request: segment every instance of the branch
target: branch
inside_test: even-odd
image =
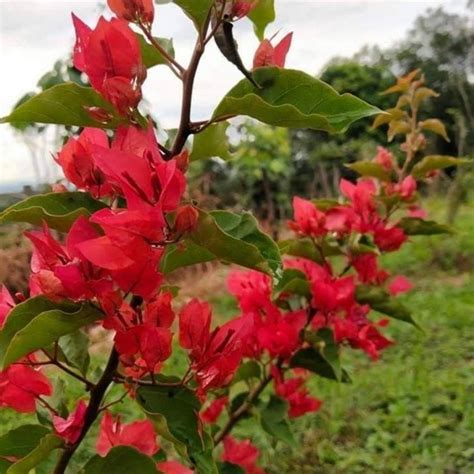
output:
[[[95,386],[92,388],[89,403],[86,410],[83,426],[79,437],[75,443],[70,444],[64,449],[54,470],[54,474],[64,474],[65,471],[72,457],[82,441],[97,418],[100,412],[103,399],[108,388],[113,381],[117,369],[119,364],[119,356],[114,347],[110,354],[107,364],[101,377]],[[142,302],[142,298],[134,295],[130,304],[133,308],[137,308]]]
[[[54,474],[63,474],[68,466],[70,460],[99,414],[101,404],[107,389],[111,383],[119,362],[119,357],[114,347],[111,352],[111,353],[105,369],[99,381],[91,391],[90,400],[86,410],[84,424],[82,428],[81,433],[77,441],[71,444],[64,449],[54,470]]]
[[[185,144],[187,139],[192,132],[190,119],[193,90],[195,77],[200,61],[205,49],[205,36],[209,27],[210,19],[210,14],[203,26],[202,31],[197,38],[192,56],[188,68],[182,75],[183,83],[182,102],[180,122],[175,140],[171,151],[171,155],[174,156],[181,152]]]
[[[232,430],[237,423],[248,413],[251,408],[253,404],[259,397],[263,391],[273,378],[272,374],[270,373],[263,379],[262,379],[252,392],[249,395],[243,404],[237,409],[229,415],[229,419],[221,431],[216,434],[213,439],[214,446],[217,446]]]
[[[165,58],[170,69],[178,78],[182,80],[185,72],[185,69],[165,50],[153,36],[150,28],[139,22],[138,25],[147,38],[155,49]]]
[[[87,392],[93,389],[94,385],[91,381],[70,369],[59,361],[56,357],[52,357],[46,350],[41,351],[45,354],[48,359],[48,361],[40,364],[45,365],[53,365],[86,385]]]

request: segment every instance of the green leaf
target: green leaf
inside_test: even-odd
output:
[[[31,298],[15,306],[10,312],[5,322],[3,327],[0,331],[0,362],[3,361],[8,347],[15,334],[26,326],[40,313],[58,308],[59,305],[41,296],[37,297]],[[68,302],[60,306],[66,310],[72,311],[77,306]]]
[[[219,474],[245,474],[246,472],[243,468],[235,464],[233,464],[228,462],[218,463],[218,470]]]
[[[281,266],[281,257],[277,246],[273,240],[258,229],[256,220],[251,214],[247,213],[240,215],[224,211],[216,211],[209,213],[200,210],[197,228],[192,232],[187,237],[200,247],[213,254],[217,260],[236,264],[268,273],[279,273]]]
[[[50,228],[65,232],[69,230],[71,226],[79,216],[83,215],[87,217],[93,213],[107,206],[100,201],[93,199],[88,193],[82,192],[65,192],[63,193],[50,193],[32,196],[11,206],[0,213],[0,224],[11,222],[27,222],[34,225],[42,225],[43,221],[47,223]]]
[[[266,234],[259,229],[259,224],[255,217],[249,212],[238,214],[226,211],[211,211],[210,213],[221,229],[233,237],[257,247],[262,256],[266,259],[270,268],[275,274],[279,274],[282,268],[281,255],[277,244]]]
[[[389,293],[382,288],[374,286],[361,285],[356,288],[356,298],[359,303],[363,304],[367,304],[374,310],[395,319],[403,321],[411,324],[419,329],[422,329],[420,327],[413,318],[409,309],[401,302],[396,299],[391,297]]]
[[[390,181],[390,176],[384,168],[378,163],[372,161],[368,161],[362,160],[357,162],[345,165],[346,167],[351,169],[356,172],[360,175],[364,177],[374,177],[380,180],[385,181]]]
[[[432,131],[433,132],[441,136],[448,142],[450,141],[444,124],[438,119],[428,119],[423,121],[419,122],[419,126],[424,130]]]
[[[139,41],[143,62],[146,68],[151,68],[157,65],[167,64],[167,61],[161,53],[140,34],[136,34]],[[163,38],[159,38],[155,37],[155,39],[160,45],[173,59],[175,54],[172,39]]]
[[[272,23],[275,19],[275,15],[274,0],[259,0],[257,4],[248,15],[248,18],[252,21],[254,25],[254,29],[255,33],[261,41],[264,37],[265,30],[268,24]]]
[[[97,455],[90,459],[83,469],[83,474],[139,474],[156,474],[157,472],[153,459],[138,451],[134,448],[127,446],[116,446],[110,450],[106,457],[101,457]]]
[[[237,383],[241,381],[247,381],[253,378],[259,379],[261,375],[261,368],[259,364],[254,360],[250,360],[241,364],[236,373],[232,381],[233,384]]]
[[[65,361],[68,365],[77,369],[84,375],[86,375],[90,361],[90,356],[88,351],[89,345],[89,337],[81,331],[79,330],[63,336],[59,340],[59,348]]]
[[[52,434],[47,434],[46,436],[42,437],[37,446],[26,456],[9,467],[6,474],[27,474],[50,455],[52,451],[62,447],[63,445],[63,440],[57,436]]]
[[[291,446],[296,447],[296,442],[287,420],[288,404],[285,400],[274,395],[271,395],[269,402],[261,411],[261,420],[262,428],[269,434],[278,440],[282,441]]]
[[[276,295],[277,297],[283,294],[294,294],[305,297],[309,298],[311,296],[311,292],[310,285],[306,276],[303,272],[295,269],[284,269],[282,277],[278,284],[275,288]]]
[[[345,131],[351,123],[362,118],[380,113],[379,109],[349,94],[340,95],[332,87],[317,79],[300,71],[270,67],[256,69],[253,73],[254,78],[261,88],[256,88],[246,79],[242,80],[227,93],[218,106],[213,115],[213,120],[221,120],[230,116],[243,115],[249,116],[267,124],[284,127],[299,128],[307,128],[326,131],[332,133],[337,133]]]
[[[304,368],[313,372],[322,377],[346,383],[350,383],[350,378],[346,371],[341,368],[339,356],[339,347],[334,341],[332,331],[323,329],[315,333],[308,333],[304,336],[309,340],[314,343],[314,347],[310,347],[299,350],[292,358],[290,362],[291,367],[297,367]]]
[[[49,433],[49,429],[43,426],[29,424],[31,425],[24,425],[10,431],[0,437],[0,457],[14,457],[19,458],[24,457],[32,451],[39,443],[42,438]]]
[[[323,261],[321,254],[315,247],[314,243],[308,238],[302,239],[290,239],[278,242],[278,245],[282,254],[305,258],[312,260],[322,265]],[[342,255],[342,252],[336,242],[332,242],[324,241],[322,245],[322,254],[326,257]]]
[[[196,134],[194,138],[190,160],[194,161],[216,157],[219,157],[225,160],[231,160],[232,156],[229,150],[229,146],[226,131],[229,125],[227,122],[221,122],[208,126],[203,132]]]
[[[104,100],[99,94],[89,87],[83,87],[73,82],[69,82],[54,86],[34,96],[17,107],[7,116],[0,119],[0,123],[18,123],[24,122],[47,123],[65,125],[73,125],[81,127],[115,128],[122,123],[124,119],[118,116],[112,105]],[[97,107],[106,111],[111,117],[107,123],[99,122],[93,119],[88,111],[89,107]]]
[[[215,257],[213,253],[187,239],[185,239],[182,245],[168,245],[160,262],[160,269],[163,273],[167,274],[179,268],[200,263],[211,261],[215,259]]]
[[[206,20],[214,0],[173,0],[173,2],[182,9],[185,13],[193,22],[197,30],[201,31],[203,25]]]
[[[403,217],[396,226],[402,228],[406,235],[428,235],[449,234],[453,234],[454,230],[450,227],[446,225],[438,223],[434,221],[427,221],[420,218],[414,217]]]
[[[0,359],[3,369],[26,355],[39,349],[47,347],[62,336],[69,334],[88,324],[95,322],[102,317],[102,313],[95,307],[87,303],[81,305],[68,303],[52,303],[40,297],[36,297],[28,300],[16,306],[11,312],[0,334]]]
[[[155,386],[142,386],[137,391],[137,400],[147,415],[154,423],[158,433],[164,438],[172,442],[179,454],[185,456],[195,464],[198,473],[216,473],[217,469],[212,459],[212,449],[206,445],[206,441],[201,432],[199,417],[200,402],[192,391],[182,386],[171,387]]]
[[[2,458],[0,458],[0,474],[5,474],[10,466],[13,464],[6,459]]]
[[[416,178],[423,178],[428,173],[435,170],[438,170],[467,163],[469,160],[462,159],[451,156],[443,155],[430,155],[426,156],[412,168],[411,174]]]

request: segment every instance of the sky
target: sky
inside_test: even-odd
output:
[[[315,75],[333,56],[351,56],[366,44],[387,47],[402,39],[416,17],[428,8],[442,6],[451,11],[462,11],[466,0],[334,0],[330,1],[310,0],[276,0],[277,20],[267,28],[267,38],[277,32],[281,36],[293,30],[294,38],[286,67],[300,69]],[[17,100],[27,92],[34,91],[38,79],[51,68],[56,60],[69,54],[75,40],[69,13],[73,12],[89,25],[94,26],[99,14],[110,15],[99,0],[0,0],[0,116],[7,115]],[[241,78],[240,73],[217,52],[212,43],[202,62],[196,81],[193,109],[193,119],[199,120],[208,118],[220,98]],[[0,192],[17,188],[22,184],[35,182],[30,149],[8,125],[0,125]],[[155,115],[166,129],[175,127],[179,116],[180,83],[165,66],[151,69],[144,87],[144,95],[150,103]],[[188,20],[175,5],[161,5],[157,10],[154,31],[155,36],[173,37],[177,59],[185,65],[194,43],[194,32]],[[235,36],[238,40],[240,52],[245,64],[250,64],[258,42],[249,23],[245,18],[235,25]],[[46,140],[36,150],[41,161],[58,150],[50,149],[50,141]]]

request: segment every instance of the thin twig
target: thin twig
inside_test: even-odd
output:
[[[85,384],[88,391],[94,387],[94,383],[77,373],[73,371],[56,359],[52,357],[46,350],[42,349],[42,351],[48,359],[48,361],[39,363],[35,363],[35,365],[53,365],[73,377]]]
[[[84,419],[84,423],[80,434],[78,438],[75,442],[68,445],[64,449],[54,470],[54,474],[64,474],[72,457],[100,413],[100,408],[106,392],[113,380],[119,364],[119,356],[114,347],[111,352],[107,363],[103,373],[96,385],[92,388],[89,403],[87,407]],[[136,308],[140,306],[142,302],[142,298],[137,296],[133,296],[131,303],[132,308]]]
[[[181,152],[185,144],[187,139],[192,132],[191,127],[191,122],[190,118],[194,83],[195,78],[200,61],[205,49],[205,36],[209,27],[210,19],[210,14],[209,14],[196,41],[193,53],[190,60],[189,66],[182,76],[183,82],[182,101],[180,121],[177,133],[171,151],[171,155],[174,156]]]
[[[182,80],[185,72],[185,69],[165,50],[153,36],[150,28],[143,24],[144,23],[139,22],[138,25],[147,38],[155,49],[165,58],[170,69],[178,78]]]

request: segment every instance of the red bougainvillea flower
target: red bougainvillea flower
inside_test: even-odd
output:
[[[107,0],[108,6],[117,16],[117,17],[130,22],[141,22],[145,24],[150,24],[153,22],[154,14],[154,5],[153,0]]]
[[[178,208],[176,212],[176,217],[174,227],[175,232],[179,235],[181,235],[186,232],[189,232],[195,229],[199,218],[199,213],[196,208],[191,205],[183,205]]]
[[[6,320],[8,315],[11,310],[15,305],[15,303],[10,293],[6,287],[2,284],[0,294],[0,329],[2,328]]]
[[[363,233],[372,231],[376,225],[380,224],[380,218],[376,211],[375,197],[377,190],[373,180],[369,179],[361,179],[355,184],[343,178],[340,182],[340,192],[351,201],[353,215],[351,219],[351,226],[352,230]]]
[[[294,231],[307,236],[316,237],[327,234],[326,221],[325,213],[321,211],[310,201],[294,196],[293,201],[294,221],[289,221],[289,227]]]
[[[228,403],[230,399],[226,396],[214,399],[210,404],[200,415],[201,420],[205,423],[210,424],[215,423]]]
[[[148,456],[153,456],[159,449],[156,439],[156,434],[152,423],[148,420],[133,422],[129,424],[122,424],[119,417],[114,418],[110,412],[106,411],[101,421],[99,434],[96,445],[97,452],[102,456],[106,456],[111,449],[116,446],[131,446]]]
[[[172,337],[171,331],[167,328],[157,327],[151,324],[146,323],[137,325],[123,331],[117,332],[115,338],[115,346],[119,354],[125,356],[131,356],[139,354],[145,362],[147,367],[150,372],[154,372],[156,365],[168,359],[172,351],[171,343]]]
[[[395,185],[395,192],[397,192],[402,199],[408,201],[412,199],[417,189],[417,185],[416,181],[413,177],[409,175],[403,179],[401,183]]]
[[[233,21],[240,19],[248,15],[253,8],[257,5],[260,0],[234,0],[232,7],[232,11],[231,16]]]
[[[246,272],[238,271],[231,271],[227,280],[227,288],[229,292],[237,298],[241,310],[245,313],[253,313],[266,316],[275,322],[281,313],[271,300],[272,289],[271,278],[264,273],[251,270]]]
[[[116,348],[120,355],[123,363],[128,366],[134,365],[138,358],[143,361],[148,372],[154,373],[160,367],[160,363],[166,360],[171,354],[171,348],[172,333],[169,329],[174,319],[174,313],[171,307],[172,294],[168,293],[161,293],[145,303],[144,307],[133,309],[118,296],[110,295],[110,299],[101,301],[102,306],[107,313],[107,317],[104,322],[104,327],[116,330],[115,340]]]
[[[416,205],[413,205],[408,208],[409,210],[408,214],[410,217],[414,217],[418,218],[425,219],[429,216],[428,215],[427,211],[422,208],[421,207]]]
[[[367,253],[352,257],[351,262],[357,273],[359,281],[365,284],[381,284],[388,278],[389,274],[385,270],[379,269],[378,264],[377,255],[372,253]]]
[[[367,353],[372,360],[378,360],[380,351],[394,343],[380,333],[376,326],[368,321],[365,316],[368,312],[370,308],[358,306],[352,309],[347,315],[345,319],[339,318],[334,318],[332,324],[334,332],[334,337],[336,342],[347,341],[351,347],[360,349]],[[383,319],[379,326],[385,325],[389,322]]]
[[[182,348],[191,350],[191,357],[196,358],[200,358],[204,352],[210,336],[211,312],[211,308],[209,304],[205,302],[201,302],[194,298],[181,309],[179,316],[179,341]]]
[[[392,170],[394,165],[393,160],[393,156],[391,152],[385,148],[379,146],[377,149],[377,154],[375,157],[374,161],[383,167],[385,171],[390,171]]]
[[[87,407],[86,403],[82,399],[72,413],[65,419],[57,415],[53,416],[53,426],[56,433],[69,443],[75,443],[79,438],[84,424]]]
[[[33,244],[33,253],[31,261],[30,290],[32,295],[43,294],[53,300],[68,298],[75,300],[88,299],[110,288],[110,283],[104,280],[106,276],[104,272],[90,265],[78,249],[83,242],[97,237],[99,232],[82,216],[74,222],[68,234],[65,245],[60,244],[51,236],[48,226],[44,224],[43,229],[39,231],[26,232],[25,234]],[[109,253],[109,258],[114,258],[113,254]]]
[[[177,461],[172,460],[158,463],[157,464],[158,471],[164,474],[193,474],[194,472],[193,470],[183,465]]]
[[[275,47],[270,43],[273,37],[269,40],[265,39],[261,42],[255,53],[253,63],[253,67],[256,68],[268,66],[276,66],[282,68],[285,66],[286,57],[291,45],[292,37],[293,33],[288,33]]]
[[[179,315],[179,340],[182,347],[188,350],[199,388],[203,391],[224,386],[230,382],[242,358],[247,338],[249,338],[253,328],[253,322],[251,318],[239,317],[232,320],[210,332],[211,312],[209,304],[193,299],[187,305],[183,307]]]
[[[0,372],[0,407],[9,407],[18,412],[25,413],[34,412],[36,409],[36,401],[39,396],[48,396],[52,394],[52,387],[49,381],[40,371],[22,364],[15,364]]]
[[[396,295],[410,291],[413,287],[412,283],[405,277],[401,275],[394,277],[392,281],[388,284],[388,290],[392,296],[396,296]]]
[[[374,232],[374,240],[379,249],[385,252],[390,252],[398,250],[405,242],[407,240],[407,236],[401,228],[395,226],[389,227],[383,227],[377,227]]]
[[[274,377],[275,392],[287,401],[289,405],[288,415],[293,418],[298,417],[310,412],[315,412],[319,410],[323,402],[316,398],[311,396],[304,385],[305,379],[301,377],[290,378],[285,381],[279,371],[275,367],[271,370]]]
[[[135,108],[141,99],[141,86],[146,76],[146,69],[143,64],[138,40],[135,34],[129,27],[126,21],[115,19],[108,21],[101,16],[94,31],[83,23],[80,19],[73,15],[73,21],[76,32],[76,41],[73,58],[74,66],[87,75],[93,88],[99,92],[104,98],[115,106],[119,113],[125,115]]]
[[[72,137],[67,142],[57,156],[56,160],[63,170],[65,177],[79,189],[90,191],[92,195],[99,198],[110,195],[112,191],[111,186],[106,182],[104,174],[98,169],[93,160],[91,153],[91,145],[97,145],[106,148],[109,146],[107,135],[103,130],[91,128],[85,128],[77,139]]]
[[[222,456],[222,460],[242,467],[247,474],[264,474],[264,471],[256,465],[260,452],[256,446],[252,444],[250,440],[245,440],[239,441],[228,435],[223,441],[224,451]]]
[[[276,322],[263,323],[257,330],[257,338],[260,348],[268,350],[269,354],[273,357],[279,356],[285,358],[289,357],[298,347],[300,343],[299,335],[307,321],[307,312],[303,310],[293,313],[289,313]]]
[[[177,167],[176,160],[163,161],[159,151],[151,124],[147,131],[139,131],[133,127],[119,130],[118,140],[113,142],[111,150],[103,147],[94,147],[93,153],[95,162],[106,176],[108,181],[116,187],[127,200],[127,206],[129,210],[148,210],[152,207],[159,206],[164,212],[175,211],[179,204],[186,184],[183,174]]]

